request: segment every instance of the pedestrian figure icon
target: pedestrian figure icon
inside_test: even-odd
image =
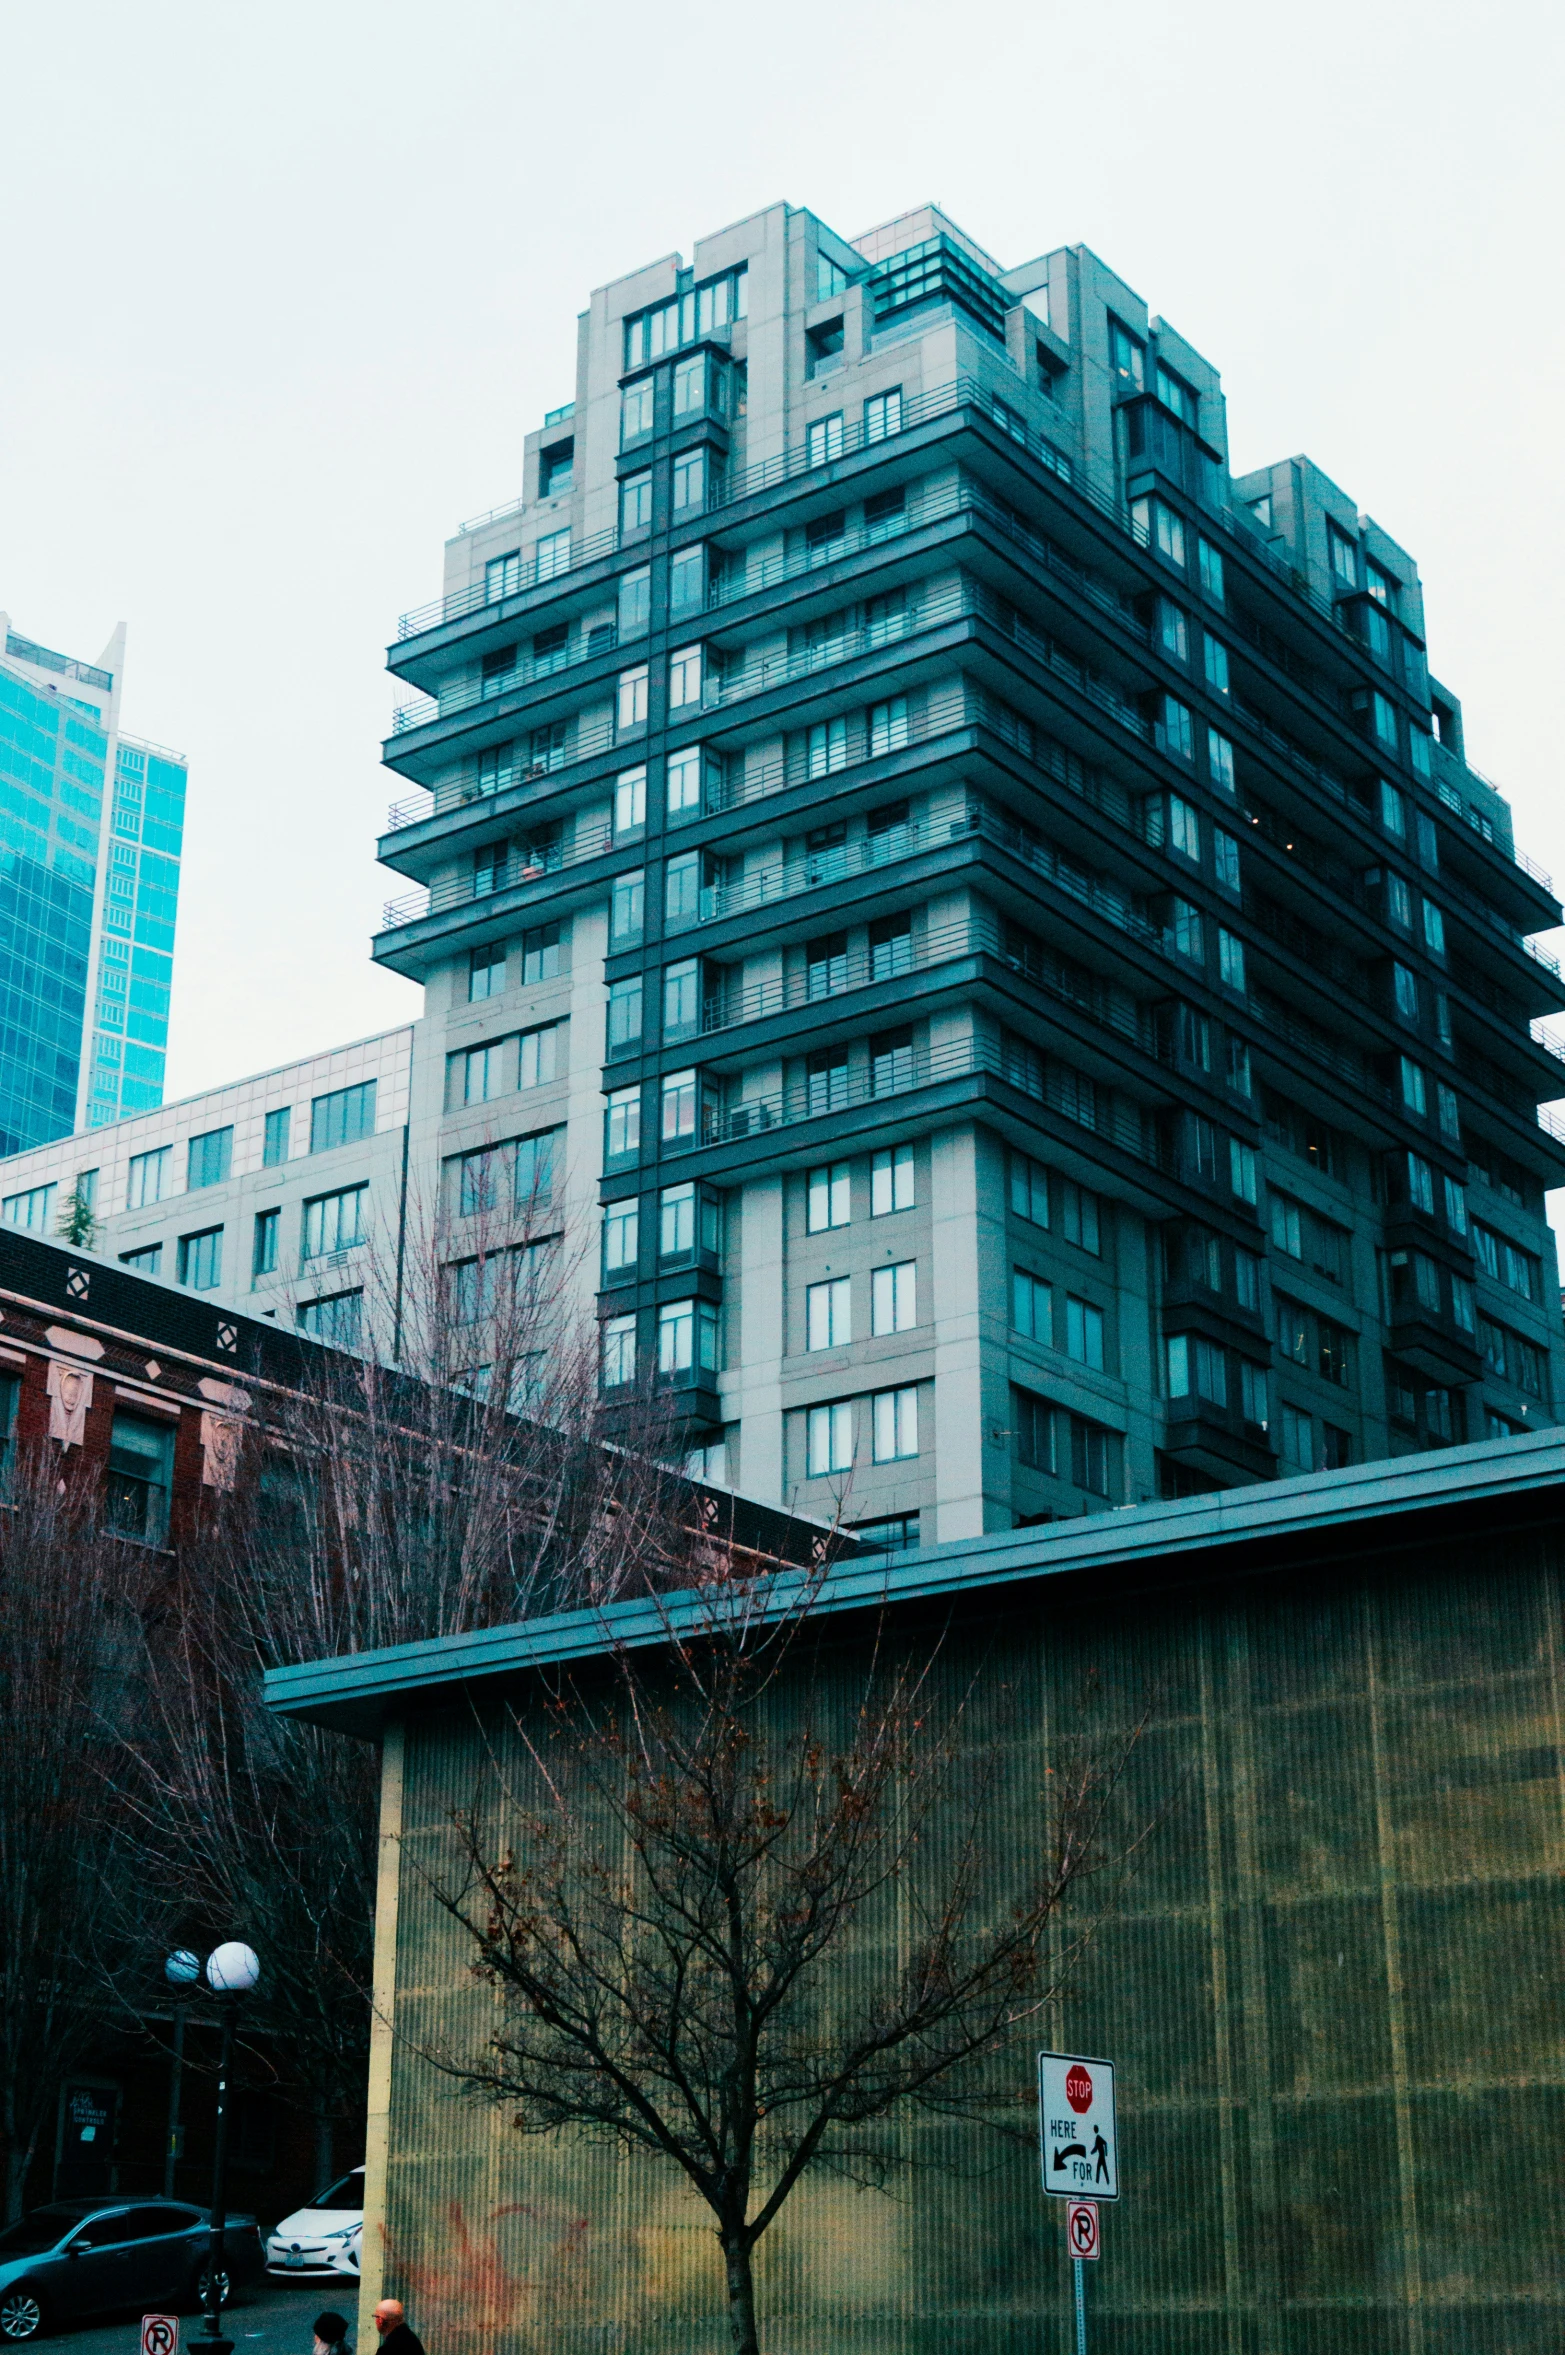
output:
[[[1108,2147],[1100,2125],[1096,2130],[1091,2152],[1096,2162],[1096,2170],[1095,2181],[1101,2183],[1108,2178]]]

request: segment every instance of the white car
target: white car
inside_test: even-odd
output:
[[[313,2201],[280,2221],[266,2242],[267,2272],[272,2275],[301,2275],[359,2277],[364,2205],[364,2170],[361,2165],[330,2186]]]

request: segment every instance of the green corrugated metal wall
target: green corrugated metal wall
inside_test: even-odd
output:
[[[1090,2270],[1089,2345],[1121,2355],[1558,2355],[1565,2344],[1565,1882],[1565,1670],[1559,1544],[1536,1536],[1402,1559],[1370,1571],[1276,1575],[1163,1603],[1032,1601],[996,1622],[984,1597],[946,1642],[941,1672],[957,1694],[978,1662],[1010,1724],[1008,1834],[1019,1870],[1039,1839],[1042,1764],[1090,1691],[1095,1711],[1125,1724],[1152,1702],[1126,1808],[1161,1820],[1073,1985],[1032,2040],[1113,2058],[1118,2073],[1123,2200],[1105,2214],[1105,2261]],[[515,1757],[504,1718],[449,1710],[409,1724],[388,2204],[388,2286],[403,2289],[434,2355],[545,2347],[562,2355],[718,2355],[728,2344],[717,2252],[705,2211],[650,2162],[521,2139],[420,2060],[414,2048],[479,2041],[487,2002],[425,1879],[445,1848],[447,1810],[472,1798],[490,1752]],[[915,2171],[888,2197],[823,2177],[801,2187],[758,2253],[766,2355],[1066,2355],[1074,2343],[1061,2216],[1024,2151],[916,2122],[900,2129],[906,2147],[928,2153],[945,2130],[966,2172]],[[1017,2117],[1031,2103],[1031,2050],[1015,2055]]]

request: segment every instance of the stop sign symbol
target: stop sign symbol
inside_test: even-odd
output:
[[[1076,2062],[1068,2071],[1065,2083],[1066,2094],[1072,2108],[1078,2115],[1084,2114],[1091,2106],[1093,2091],[1091,2076],[1085,2067]]]

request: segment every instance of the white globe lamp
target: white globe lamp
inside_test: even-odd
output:
[[[240,1941],[230,1941],[219,1946],[207,1959],[206,1976],[209,1986],[218,1994],[241,1995],[249,1993],[256,1986],[260,1973],[259,1958],[253,1949]]]

